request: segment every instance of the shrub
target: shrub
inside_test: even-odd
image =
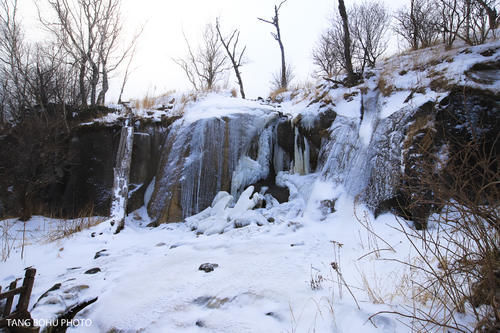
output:
[[[417,284],[420,289],[432,296],[431,307],[426,310],[420,309],[410,309],[405,313],[400,312],[396,314],[412,319],[421,326],[418,330],[433,331],[439,328],[462,332],[474,331],[485,332],[494,332],[500,330],[500,233],[499,212],[500,192],[498,152],[500,140],[500,134],[479,121],[466,131],[458,132],[454,122],[450,130],[441,129],[444,135],[442,148],[438,149],[421,141],[419,145],[422,149],[418,167],[422,169],[417,182],[410,180],[412,187],[406,189],[411,195],[410,209],[416,210],[420,207],[431,207],[438,212],[432,214],[427,222],[428,230],[413,230],[401,222],[400,227],[417,253],[420,264],[410,266],[423,275],[423,282]],[[475,319],[475,327],[468,327],[459,318],[463,313]],[[468,111],[464,117],[472,117]]]

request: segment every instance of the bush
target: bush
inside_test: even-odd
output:
[[[420,231],[409,228],[401,221],[401,231],[405,233],[418,255],[420,264],[410,266],[423,275],[423,282],[417,282],[419,289],[433,296],[431,306],[427,309],[411,309],[406,313],[399,314],[413,319],[423,331],[433,331],[440,327],[460,331],[497,332],[500,328],[500,205],[500,177],[498,157],[500,135],[494,109],[488,108],[478,111],[481,107],[473,97],[458,94],[456,99],[471,100],[470,104],[461,102],[451,108],[455,110],[447,128],[439,127],[426,133],[417,144],[420,150],[418,178],[407,179],[405,191],[411,196],[409,210],[414,211],[421,209],[435,211],[423,226],[429,228]],[[462,314],[475,320],[474,328],[464,323]],[[454,120],[464,116],[463,130]],[[427,144],[425,138],[432,133],[433,137]],[[484,117],[487,112],[494,115],[492,119]],[[467,106],[473,104],[475,111]],[[443,136],[438,140],[437,135]]]

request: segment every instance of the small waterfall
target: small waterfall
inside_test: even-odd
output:
[[[324,165],[321,170],[324,177],[333,181],[339,185],[342,185],[347,192],[354,196],[359,194],[367,187],[372,171],[372,162],[376,152],[375,147],[371,144],[374,130],[376,130],[378,123],[378,93],[372,92],[366,95],[362,95],[361,112],[361,118],[350,118],[338,115],[331,128],[331,138],[320,153],[326,156]]]
[[[129,181],[130,169],[132,156],[134,133],[134,128],[132,122],[132,115],[130,112],[129,115],[125,122],[124,126],[122,127],[119,145],[117,153],[116,162],[114,169],[114,181],[112,193],[112,202],[110,211],[111,225],[113,226],[116,224],[115,232],[118,233],[124,226],[125,218],[127,207]]]
[[[364,144],[360,138],[359,133],[360,126],[358,119],[349,118],[338,115],[335,121],[331,128],[331,139],[322,148],[320,155],[324,155],[323,159],[325,162],[321,169],[322,176],[330,180],[339,185],[344,186],[345,190],[353,195],[359,194],[367,184],[371,172],[370,161],[370,147]]]
[[[338,116],[330,128],[330,139],[321,147],[319,168],[323,177],[343,187],[345,191],[354,196],[360,195],[361,199],[374,209],[382,201],[392,197],[399,181],[399,176],[401,172],[401,165],[402,143],[405,136],[406,124],[415,112],[415,108],[405,107],[386,118],[380,118],[384,107],[379,104],[378,91],[371,91],[362,96],[361,118]]]

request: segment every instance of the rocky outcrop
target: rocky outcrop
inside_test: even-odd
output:
[[[95,123],[73,127],[66,140],[57,146],[57,156],[61,156],[59,164],[54,161],[50,161],[56,168],[53,180],[43,180],[48,184],[31,194],[30,200],[33,207],[32,214],[36,214],[69,218],[77,217],[83,214],[94,214],[104,216],[109,215],[110,203],[110,197],[113,184],[113,171],[121,128],[120,124]],[[129,211],[136,209],[144,204],[144,192],[156,173],[162,139],[169,123],[166,118],[165,122],[150,122],[142,120],[135,123],[136,130],[140,133],[135,136],[132,161]],[[12,169],[23,162],[16,160],[16,155],[11,155],[8,165],[0,166],[0,170],[5,173],[0,182],[0,216],[18,216],[22,210],[20,203],[21,190],[17,177],[7,177],[13,174]],[[11,135],[0,137],[0,141],[9,142]],[[47,161],[42,160],[40,164],[47,168]]]
[[[404,132],[402,158],[403,166],[401,171],[397,173],[397,182],[392,185],[392,196],[388,197],[374,205],[376,215],[386,211],[394,212],[414,221],[417,228],[425,228],[429,214],[441,208],[439,204],[444,198],[435,199],[435,186],[452,187],[456,184],[446,184],[447,175],[442,173],[447,169],[447,165],[458,160],[449,157],[460,155],[466,147],[472,143],[479,145],[496,156],[500,153],[500,146],[498,142],[498,133],[500,133],[500,113],[498,112],[500,100],[496,95],[488,91],[461,87],[457,87],[437,104],[430,102],[420,107],[414,115],[408,121]],[[494,169],[499,165],[492,165]],[[469,161],[475,163],[478,161]]]
[[[128,212],[134,211],[145,204],[144,199],[145,193],[149,185],[155,176],[157,171],[162,149],[162,144],[165,138],[167,131],[163,124],[159,123],[153,123],[147,124],[139,123],[138,130],[135,134],[130,179],[129,199],[127,209]]]

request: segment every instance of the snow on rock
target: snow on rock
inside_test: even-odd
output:
[[[255,187],[251,186],[241,193],[233,208],[229,206],[234,197],[226,192],[219,192],[214,199],[212,206],[193,216],[186,218],[186,223],[190,228],[206,235],[226,232],[234,227],[238,228],[254,224],[261,226],[268,223],[267,219],[262,214],[251,210],[265,199],[260,193],[253,193]]]
[[[186,108],[183,118],[186,122],[195,122],[201,119],[214,118],[218,118],[243,113],[247,114],[250,113],[256,116],[261,116],[270,111],[274,111],[273,107],[268,105],[264,105],[258,102],[244,99],[233,98],[215,93],[211,93],[204,97],[196,103],[193,103]]]

